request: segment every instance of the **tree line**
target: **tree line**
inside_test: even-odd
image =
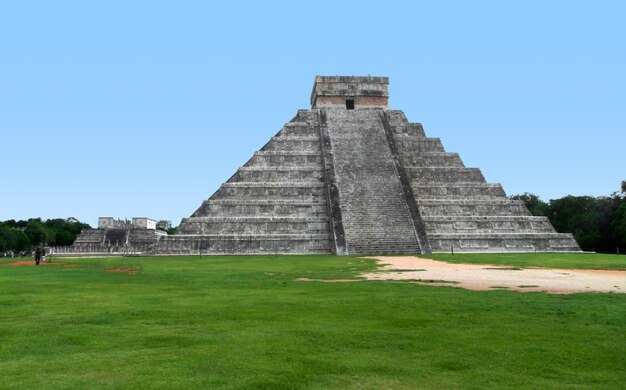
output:
[[[615,192],[607,196],[594,197],[590,196],[567,196],[545,202],[536,195],[529,193],[514,195],[509,198],[521,200],[525,203],[532,215],[539,216],[546,216],[559,233],[572,233],[583,251],[594,251],[604,253],[626,253],[626,180],[621,184],[621,192]]]
[[[71,245],[83,228],[90,228],[90,225],[81,222],[74,218],[62,219],[49,219],[44,221],[40,218],[32,218],[27,220],[9,220],[0,222],[0,253],[12,251],[17,253],[29,250],[38,245],[61,246]]]

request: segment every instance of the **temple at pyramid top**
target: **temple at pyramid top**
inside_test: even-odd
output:
[[[350,110],[354,109],[373,108],[388,109],[388,87],[389,81],[388,77],[356,76],[316,76],[311,96],[311,108],[341,108]]]

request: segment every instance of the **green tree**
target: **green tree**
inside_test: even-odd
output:
[[[30,241],[28,237],[23,231],[19,230],[14,230],[13,234],[14,232],[15,241],[13,250],[16,251],[23,251],[27,250],[30,246]]]
[[[44,224],[50,235],[48,243],[55,246],[67,246],[72,244],[83,228],[89,228],[89,225],[80,222],[71,216],[70,218],[64,219],[47,219]]]
[[[11,250],[16,251],[22,251],[28,249],[30,241],[27,235],[23,232],[10,226],[9,224],[4,223],[0,223],[0,252],[6,252]]]
[[[616,246],[620,248],[623,252],[621,253],[626,253],[626,200],[619,207],[611,224],[613,236]]]
[[[612,222],[622,200],[616,193],[608,197],[574,196],[567,196],[560,199],[551,200],[548,216],[555,229],[559,232],[571,232],[583,250],[614,251],[615,245],[615,236],[612,231]]]
[[[4,252],[8,251],[12,249],[14,244],[14,237],[12,233],[12,228],[2,223],[0,225],[0,252]]]
[[[9,250],[20,251],[26,250],[32,245],[40,245],[67,246],[72,244],[83,228],[91,228],[88,224],[82,223],[75,218],[61,219],[49,219],[44,222],[39,218],[32,218],[27,221],[19,220],[21,221],[9,220],[4,222],[0,222],[0,251],[4,252]]]
[[[25,230],[24,231],[33,245],[38,245],[47,244],[53,237],[53,233],[47,229],[39,217],[35,219],[29,219]]]

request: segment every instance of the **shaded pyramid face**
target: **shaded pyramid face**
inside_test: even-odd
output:
[[[465,167],[458,154],[445,152],[439,138],[427,138],[421,125],[409,122],[401,111],[387,109],[387,77],[334,77],[317,76],[311,97],[312,109],[299,111],[295,117],[188,218],[183,219],[176,235],[165,237],[158,244],[157,251],[163,253],[332,253],[342,254],[363,253],[421,253],[458,251],[477,252],[580,251],[571,234],[556,233],[546,217],[532,217],[522,202],[507,199],[500,185],[487,183],[479,169]]]

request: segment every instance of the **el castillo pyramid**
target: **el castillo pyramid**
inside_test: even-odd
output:
[[[465,167],[458,153],[446,152],[439,138],[427,137],[420,123],[410,123],[402,111],[388,109],[388,77],[316,76],[311,96],[311,110],[301,110],[247,162],[188,218],[184,218],[174,236],[154,235],[138,243],[144,253],[176,254],[305,253],[335,253],[340,255],[360,253],[505,252],[568,252],[580,250],[572,235],[557,233],[546,217],[532,216],[521,201],[508,199],[500,184],[487,183],[479,169]],[[75,246],[105,243],[108,232],[92,229],[79,237]],[[132,246],[133,230],[128,230],[125,245]]]
[[[208,253],[331,253],[342,254],[367,253],[486,252],[581,251],[572,235],[557,233],[546,218],[532,216],[521,201],[507,199],[501,185],[487,183],[479,168],[466,168],[457,153],[446,152],[439,138],[427,137],[420,123],[409,123],[402,111],[388,109],[388,77],[316,76],[311,96],[311,110],[301,110],[246,163],[189,217],[182,220],[176,235],[163,237],[157,247],[160,253],[181,253],[198,248]]]

